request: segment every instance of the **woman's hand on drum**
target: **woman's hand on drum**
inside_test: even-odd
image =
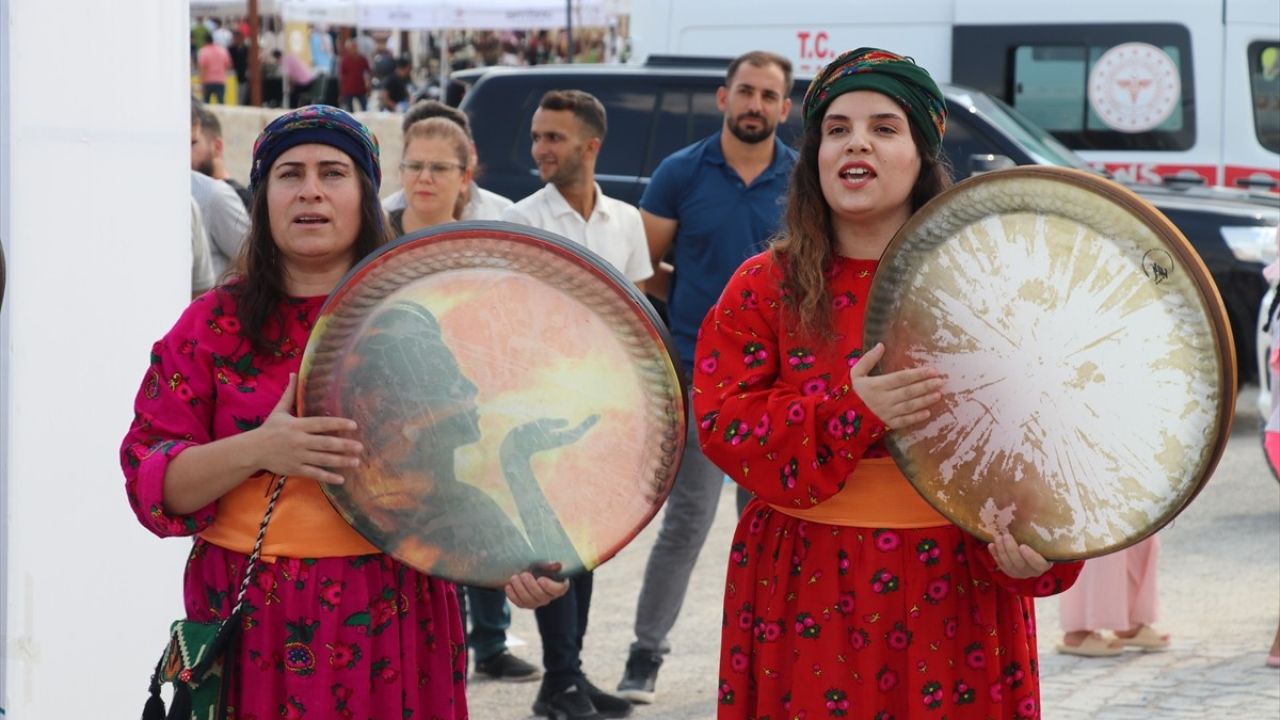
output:
[[[871,411],[882,420],[889,429],[901,429],[927,420],[930,415],[928,408],[942,398],[940,391],[944,382],[937,370],[927,367],[914,368],[881,375],[871,375],[872,370],[885,354],[883,343],[877,343],[871,350],[864,354],[850,370],[850,379],[853,390]]]
[[[1019,579],[1038,577],[1050,569],[1051,563],[1037,552],[1025,544],[1019,544],[1008,532],[1000,532],[994,536],[993,541],[988,545],[988,549],[1000,570],[1009,577]]]
[[[291,413],[295,404],[296,374],[291,374],[288,385],[277,404],[261,426],[253,431],[261,449],[261,467],[276,474],[304,477],[331,484],[342,484],[344,477],[330,468],[353,468],[359,465],[363,446],[358,441],[333,436],[337,433],[355,431],[357,424],[350,419],[334,417],[296,417]]]
[[[525,609],[533,609],[543,606],[564,595],[568,591],[570,580],[557,581],[545,575],[535,576],[532,572],[526,571],[519,574],[512,576],[504,588],[505,594],[512,603],[518,607]],[[559,563],[553,563],[555,572],[559,570]]]

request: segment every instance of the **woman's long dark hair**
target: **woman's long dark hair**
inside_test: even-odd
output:
[[[272,235],[267,200],[267,187],[271,181],[268,175],[261,187],[255,190],[250,213],[250,228],[233,269],[226,277],[226,288],[236,299],[236,312],[241,328],[241,336],[247,339],[256,354],[272,355],[283,340],[281,333],[284,326],[281,304],[287,296],[283,264],[280,260],[280,253]],[[355,241],[353,264],[357,263],[386,242],[390,238],[377,193],[371,181],[363,172],[356,172],[361,188],[361,225]]]
[[[828,274],[835,257],[834,236],[830,206],[824,196],[818,172],[818,153],[821,142],[821,122],[812,122],[805,128],[798,146],[799,157],[792,173],[781,232],[772,241],[771,250],[783,273],[782,286],[785,317],[803,337],[820,342],[829,341],[833,334],[831,304],[828,291]],[[909,123],[912,137],[921,154],[921,168],[911,195],[911,205],[913,213],[952,184],[949,164],[941,152],[936,157],[928,154],[926,145],[915,125]]]

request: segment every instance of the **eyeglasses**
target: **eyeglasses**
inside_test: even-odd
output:
[[[408,175],[418,176],[425,173],[429,177],[437,177],[446,175],[456,170],[461,170],[465,167],[462,163],[439,162],[433,162],[425,163],[414,161],[400,162],[399,167],[402,172]]]

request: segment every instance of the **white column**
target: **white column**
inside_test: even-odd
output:
[[[0,319],[0,713],[11,718],[137,717],[146,698],[147,679],[163,647],[169,623],[180,615],[183,560],[190,541],[155,539],[136,522],[125,497],[117,449],[132,418],[132,401],[147,366],[150,344],[171,326],[186,303],[190,274],[188,0],[119,0],[75,3],[52,0],[0,0],[0,233],[8,259],[9,282]]]

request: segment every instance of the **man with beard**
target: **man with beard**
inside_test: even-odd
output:
[[[193,98],[191,108],[192,149],[191,154],[191,194],[198,207],[206,232],[213,276],[219,280],[238,255],[249,229],[247,202],[230,183],[215,179],[221,165],[221,132],[215,116]],[[217,127],[215,135],[205,135],[205,127]],[[221,171],[225,177],[225,167]]]
[[[604,195],[595,180],[594,169],[606,132],[606,112],[598,98],[578,90],[551,90],[543,96],[531,122],[532,156],[546,186],[502,212],[502,219],[555,232],[596,252],[632,281],[640,284],[652,274],[643,225],[635,207]],[[590,720],[627,717],[632,710],[629,701],[602,691],[588,680],[580,664],[592,592],[593,573],[587,572],[574,577],[567,594],[534,611],[543,645],[544,676],[533,710],[534,714],[561,720]]]
[[[696,336],[705,315],[715,303],[736,268],[763,248],[780,226],[783,197],[797,154],[776,138],[776,129],[789,113],[792,70],[789,60],[769,52],[753,51],[736,58],[729,66],[725,85],[717,90],[717,106],[725,114],[722,130],[667,157],[655,170],[641,200],[640,208],[655,274],[646,288],[652,296],[667,302],[668,322],[686,378],[691,377]],[[661,528],[650,555],[637,605],[635,635],[622,679],[616,690],[634,703],[651,703],[656,700],[656,679],[663,655],[671,651],[667,636],[680,613],[693,567],[713,521],[723,485],[723,473],[703,455],[698,444],[696,419],[689,414],[689,436],[683,460],[665,508]],[[750,498],[740,491],[737,507],[740,513]]]
[[[224,157],[224,143],[220,121],[216,114],[201,105],[193,97],[191,145],[191,169],[212,178],[226,183],[234,190],[247,211],[251,209],[251,195],[246,187],[231,177],[226,168]]]

